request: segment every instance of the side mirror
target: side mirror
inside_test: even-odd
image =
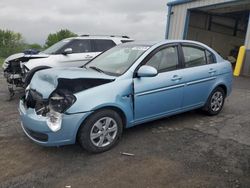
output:
[[[137,72],[137,76],[140,77],[153,77],[157,75],[158,73],[158,72],[154,67],[146,65],[142,65],[144,66],[141,66]]]
[[[63,55],[71,54],[72,52],[72,48],[67,48],[63,51]]]

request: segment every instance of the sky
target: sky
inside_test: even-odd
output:
[[[69,0],[0,0],[0,29],[9,29],[22,34],[26,42],[44,44],[49,33],[54,33],[62,29],[68,29],[78,34],[127,35],[136,40],[159,40],[164,39],[166,22],[166,6],[167,0]]]

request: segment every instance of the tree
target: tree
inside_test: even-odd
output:
[[[27,44],[27,48],[30,49],[42,50],[43,49],[41,45],[36,43],[32,43],[34,44]]]
[[[18,33],[8,30],[1,30],[0,28],[0,57],[4,57],[5,58],[12,54],[23,51],[25,47],[23,40],[22,34]]]
[[[67,29],[61,29],[61,30],[55,33],[49,34],[46,41],[45,46],[47,48],[59,41],[65,39],[65,38],[74,37],[78,35],[74,33]]]

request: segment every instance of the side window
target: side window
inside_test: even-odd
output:
[[[192,67],[196,66],[205,65],[206,63],[206,58],[205,51],[201,49],[194,47],[187,46],[183,46],[182,49],[183,49],[185,65],[187,67]]]
[[[88,40],[73,40],[70,44],[66,45],[63,50],[65,50],[67,48],[72,48],[72,53],[78,53],[91,52],[91,48],[90,41]]]
[[[216,62],[215,58],[213,54],[207,50],[206,50],[207,64],[211,64],[216,63]]]
[[[96,40],[92,40],[94,44],[94,46],[93,44],[94,48],[93,51],[96,52],[102,52],[107,50],[115,46],[116,45],[112,40],[98,39],[94,39]]]
[[[154,67],[160,72],[168,71],[177,69],[178,67],[178,54],[177,47],[175,46],[171,47],[168,47],[163,49],[159,51],[150,58],[150,60],[145,64]]]

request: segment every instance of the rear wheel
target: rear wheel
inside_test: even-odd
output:
[[[78,133],[78,140],[82,147],[88,151],[90,152],[97,153],[106,151],[113,147],[118,141],[121,136],[122,132],[122,120],[119,114],[116,112],[112,110],[106,109],[108,110],[104,110],[98,111],[89,117],[84,123],[81,127]]]
[[[222,109],[224,104],[225,96],[225,92],[221,87],[217,87],[217,88],[213,90],[213,91],[210,95],[206,104],[203,110],[209,115],[217,115]]]

